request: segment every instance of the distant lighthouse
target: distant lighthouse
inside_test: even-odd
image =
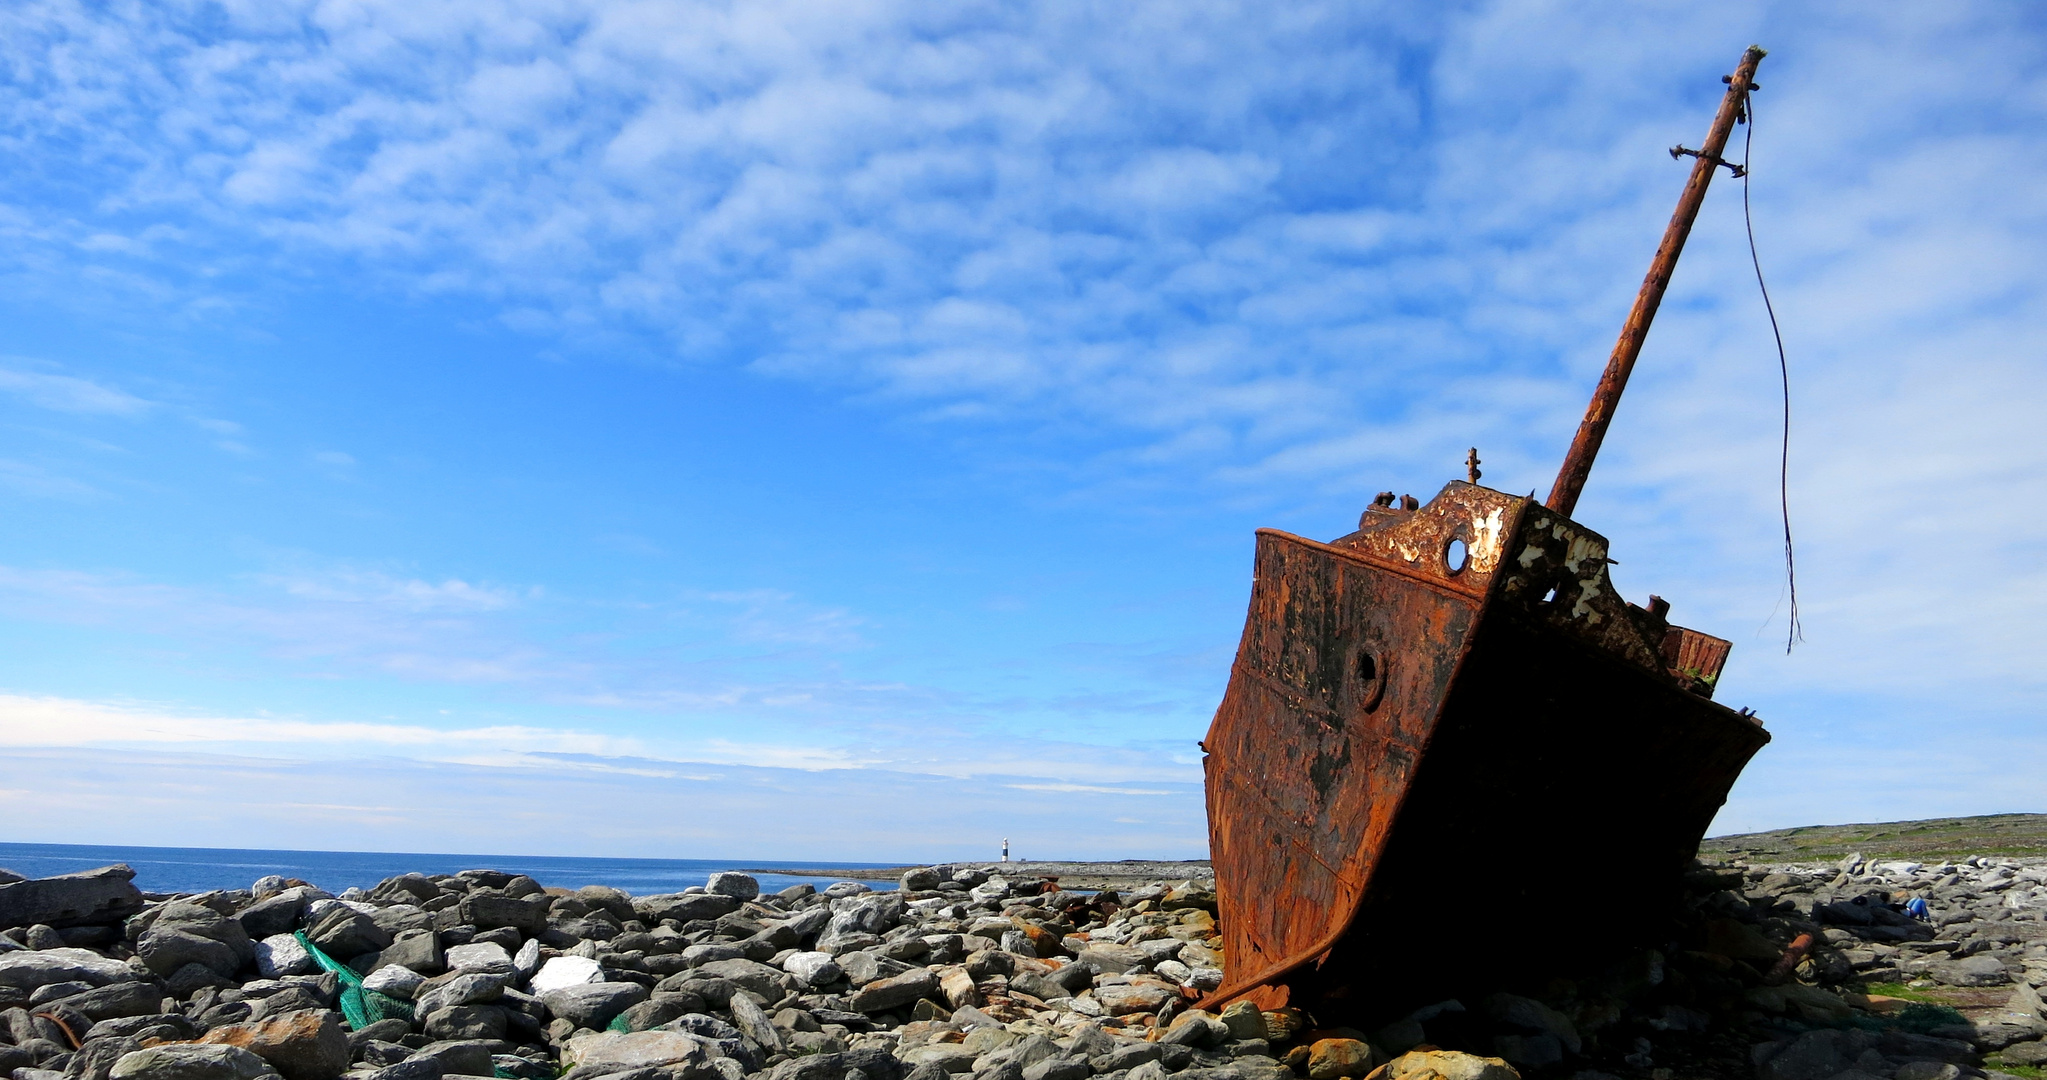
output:
[[[1005,862],[1009,861],[1009,850],[1010,846],[1009,839],[1005,837],[1002,841],[1002,848],[1001,861]]]

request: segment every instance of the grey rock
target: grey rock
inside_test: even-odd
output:
[[[1571,1020],[1563,1014],[1536,1000],[1511,994],[1499,993],[1488,998],[1485,1007],[1488,1014],[1496,1023],[1528,1034],[1553,1036],[1564,1050],[1576,1055],[1582,1051],[1582,1042]]]
[[[555,1016],[569,1020],[579,1027],[602,1029],[625,1010],[649,998],[649,989],[636,983],[590,983],[548,991],[540,997]]]
[[[943,879],[938,867],[926,867],[907,870],[899,880],[900,888],[907,891],[924,891],[936,889]]]
[[[298,887],[284,890],[253,903],[236,914],[235,918],[242,924],[246,933],[253,939],[262,939],[288,933],[300,927],[308,905],[314,898],[325,898],[325,894],[310,887]]]
[[[1086,1080],[1091,1074],[1090,1066],[1085,1059],[1061,1055],[1046,1058],[1024,1068],[1022,1080]]]
[[[369,916],[337,903],[315,916],[306,934],[313,943],[331,956],[347,959],[382,950],[394,943],[394,938]]]
[[[2026,982],[2020,981],[2006,1003],[2005,1008],[2009,1011],[2047,1019],[2047,1004],[2043,1004],[2042,998],[2039,992]]]
[[[170,996],[188,999],[198,992],[210,988],[220,990],[232,988],[237,985],[237,980],[230,976],[223,976],[199,963],[190,963],[183,966],[164,979],[165,989]]]
[[[446,951],[446,965],[451,970],[467,972],[486,972],[513,975],[517,970],[511,953],[497,942],[477,942],[450,947]]]
[[[538,971],[543,962],[542,947],[537,938],[525,941],[514,955],[513,960],[514,967],[521,979],[529,979]]]
[[[134,870],[119,864],[78,873],[0,884],[0,929],[41,924],[56,927],[117,924],[142,910],[144,903],[140,892],[133,884]]]
[[[253,1053],[234,1046],[181,1043],[146,1048],[127,1054],[114,1064],[109,1073],[111,1080],[256,1080],[277,1075],[270,1065]]]
[[[355,1057],[359,1063],[375,1068],[384,1068],[407,1060],[412,1054],[412,1049],[401,1044],[379,1039],[357,1042],[351,1037],[356,1046]],[[440,1074],[437,1061],[434,1066],[435,1075]]]
[[[851,1008],[856,1011],[870,1014],[909,1005],[921,999],[938,995],[940,978],[928,969],[919,968],[865,985],[851,997]]]
[[[988,1059],[976,1063],[972,1073],[974,1080],[1023,1080],[1023,1066],[1013,1060],[1006,1060],[997,1055],[991,1055]]]
[[[167,976],[188,965],[197,965],[219,976],[232,977],[241,969],[241,962],[234,949],[227,944],[176,925],[158,925],[147,931],[138,943],[136,951],[151,971],[161,976]]]
[[[551,899],[543,895],[517,898],[490,894],[471,894],[463,898],[458,908],[463,922],[484,929],[504,927],[516,929],[528,936],[538,935],[547,925],[547,910]]]
[[[1770,1047],[1767,1053],[1758,1052],[1763,1059],[1757,1062],[1757,1080],[1827,1080],[1846,1067],[1839,1032],[1823,1029],[1807,1032],[1784,1044]]]
[[[66,981],[46,984],[34,990],[28,1000],[29,1007],[34,1008],[92,989],[92,984],[79,981]]]
[[[1218,1017],[1204,1011],[1194,1010],[1182,1014],[1174,1018],[1167,1033],[1160,1042],[1202,1048],[1216,1047],[1226,1043],[1231,1037],[1230,1028]]]
[[[441,1066],[444,1074],[488,1077],[494,1074],[492,1042],[478,1040],[434,1041],[416,1051],[412,1058],[428,1058],[437,1061]]]
[[[679,1031],[714,1041],[739,1041],[743,1036],[737,1028],[713,1016],[698,1013],[684,1015],[664,1025],[665,1029]]]
[[[2036,1067],[2047,1066],[2047,1041],[2033,1041],[2006,1046],[2001,1055],[2001,1059],[2007,1064]]]
[[[1977,987],[2003,985],[2011,980],[2003,962],[1993,955],[1979,954],[1954,961],[1934,965],[1929,973],[1935,979],[1948,985],[1963,987]]]
[[[764,1010],[746,994],[736,994],[729,1000],[729,1009],[735,1026],[765,1052],[772,1054],[785,1052],[787,1048],[782,1036]]]
[[[767,1080],[843,1080],[848,1070],[843,1055],[836,1053],[821,1053],[791,1059],[776,1066],[767,1074]]]
[[[182,1014],[147,1014],[109,1019],[96,1023],[86,1035],[87,1040],[117,1036],[128,1036],[141,1040],[152,1036],[169,1041],[182,1041],[195,1039],[203,1032],[196,1023]]]
[[[426,981],[426,977],[401,964],[378,967],[363,979],[363,988],[397,998],[410,1000]]]
[[[650,925],[665,919],[673,919],[685,923],[700,919],[711,920],[736,911],[742,902],[736,897],[706,892],[692,893],[660,894],[633,898],[632,907],[638,918]]]
[[[395,1042],[410,1033],[410,1025],[404,1019],[391,1018],[374,1022],[349,1034],[351,1045],[359,1050],[370,1041]]]
[[[714,941],[695,944],[686,947],[681,955],[685,964],[694,967],[707,963],[722,960],[745,958],[745,950],[731,943]]]
[[[753,992],[772,1001],[782,997],[784,981],[789,978],[786,973],[759,962],[746,959],[730,959],[707,963],[695,969],[694,974],[727,980],[743,989]]]
[[[369,1080],[440,1080],[445,1075],[442,1061],[435,1057],[415,1055],[382,1068],[370,1075]]]
[[[263,1019],[291,1012],[331,1008],[334,1003],[333,996],[319,994],[315,989],[303,986],[291,985],[257,999],[251,1020]]]
[[[509,975],[490,973],[465,973],[422,984],[415,992],[414,1003],[416,1014],[422,1016],[447,1007],[495,1002],[501,997],[509,981]]]
[[[435,933],[429,931],[397,934],[392,943],[381,951],[373,968],[396,964],[430,977],[441,974],[446,970],[445,954]]]
[[[809,939],[820,933],[828,926],[832,916],[830,908],[823,905],[818,905],[796,913],[784,921],[784,925],[801,940]]]
[[[505,1036],[507,1028],[507,1012],[492,1004],[448,1006],[427,1014],[421,1024],[422,1033],[431,1040],[498,1040]]]
[[[1158,1061],[1163,1049],[1157,1043],[1119,1041],[1117,1046],[1105,1053],[1095,1055],[1090,1060],[1091,1066],[1097,1074],[1131,1070],[1143,1064]]]
[[[856,987],[905,972],[911,969],[911,965],[888,959],[872,951],[862,950],[839,954],[835,959],[846,979]]]
[[[1093,944],[1081,952],[1079,959],[1100,971],[1112,974],[1123,974],[1140,965],[1150,962],[1149,957],[1140,949],[1131,946],[1103,943]]]
[[[403,932],[432,930],[434,926],[434,916],[416,905],[397,903],[368,913],[376,924],[394,937]]]
[[[108,1080],[112,1067],[126,1054],[143,1049],[139,1041],[131,1037],[117,1036],[86,1042],[72,1057],[65,1067],[66,1074],[74,1080]]]
[[[75,948],[0,953],[0,987],[8,987],[31,992],[38,987],[59,982],[80,982],[95,986],[133,979],[137,973],[125,963],[109,959],[87,949]]]
[[[160,1011],[163,1000],[163,992],[153,984],[136,981],[111,984],[72,995],[61,999],[56,1003],[76,1010],[94,1021],[154,1014]]]
[[[657,993],[649,999],[631,1006],[622,1013],[629,1031],[649,1030],[663,1026],[686,1014],[700,1012],[707,1006],[701,997],[687,993]]]

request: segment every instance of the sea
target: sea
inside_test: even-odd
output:
[[[0,867],[28,877],[47,877],[124,862],[136,871],[135,885],[146,893],[183,893],[246,888],[268,874],[303,880],[336,894],[350,887],[369,888],[387,878],[412,871],[430,875],[470,869],[488,869],[531,876],[543,885],[574,889],[589,884],[607,885],[637,895],[673,892],[705,883],[713,872],[742,869],[753,872],[768,893],[805,882],[821,889],[840,878],[801,872],[817,864],[759,861],[604,858],[469,854],[448,854],[0,843]],[[889,864],[841,863],[843,869],[884,868]],[[893,881],[866,881],[874,889],[895,888]]]

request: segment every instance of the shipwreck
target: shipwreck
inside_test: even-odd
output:
[[[1610,584],[1608,540],[1571,515],[1706,191],[1718,168],[1730,134],[1745,112],[1763,49],[1742,56],[1702,147],[1671,151],[1694,158],[1687,184],[1555,484],[1546,501],[1481,487],[1475,450],[1466,480],[1450,482],[1427,503],[1382,493],[1349,534],[1324,542],[1269,529],[1258,532],[1249,612],[1226,692],[1203,743],[1210,833],[1228,976],[1204,1005],[1302,1006],[1318,1016],[1390,1014],[1446,997],[1479,977],[1501,985],[1584,969],[1654,937],[1707,828],[1745,764],[1770,738],[1756,718],[1712,700],[1730,642],[1670,623],[1661,598],[1630,604]]]

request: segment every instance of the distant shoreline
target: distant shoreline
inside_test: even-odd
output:
[[[963,861],[906,865],[894,867],[829,867],[786,868],[771,872],[809,877],[837,877],[855,881],[896,881],[909,870],[929,865],[971,866],[1000,873],[1013,879],[1034,879],[1056,878],[1064,888],[1087,890],[1134,888],[1150,882],[1190,880],[1205,884],[1213,881],[1213,870],[1209,860],[1128,860],[1112,861],[1023,860]],[[741,868],[746,872],[757,872],[750,868]]]

